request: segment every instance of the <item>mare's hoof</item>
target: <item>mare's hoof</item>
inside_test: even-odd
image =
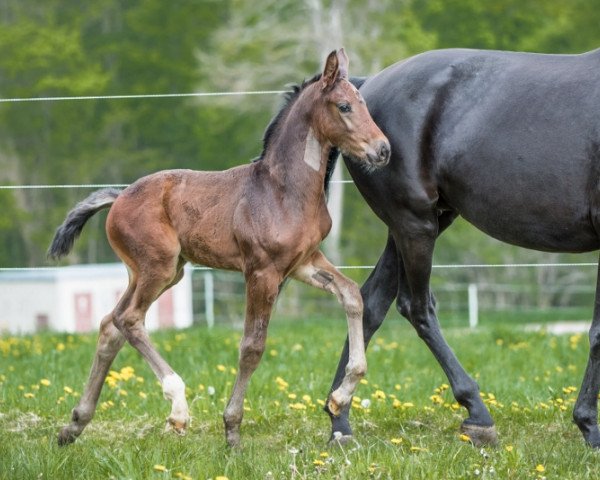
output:
[[[473,445],[477,447],[484,446],[496,446],[498,443],[498,439],[496,429],[494,425],[490,426],[481,426],[469,424],[463,422],[461,426],[461,433],[468,435]]]
[[[227,445],[231,448],[235,448],[240,447],[241,442],[240,438],[240,434],[237,432],[226,432],[226,439]]]
[[[76,440],[77,436],[72,432],[68,426],[65,426],[59,433],[57,438],[58,444],[60,447],[68,445],[72,443]]]
[[[343,434],[339,431],[335,431],[327,444],[331,447],[345,446],[353,442],[354,442],[354,438],[352,434]]]
[[[170,417],[166,419],[165,432],[173,432],[179,435],[185,435],[190,422],[189,418],[183,421],[176,420]]]

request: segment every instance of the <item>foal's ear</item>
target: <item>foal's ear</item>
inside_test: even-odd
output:
[[[323,84],[323,90],[327,89],[333,86],[338,78],[339,70],[339,61],[337,52],[334,50],[328,55],[322,75],[321,80]]]
[[[346,79],[348,78],[348,71],[349,59],[343,47],[337,53],[338,63],[339,67],[338,68],[339,72],[338,74],[339,78]]]

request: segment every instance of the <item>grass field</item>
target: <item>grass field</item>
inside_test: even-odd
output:
[[[321,409],[345,334],[344,321],[340,320],[293,322],[273,321],[266,354],[249,387],[240,450],[225,447],[221,414],[235,375],[239,332],[221,328],[155,333],[153,338],[167,359],[186,381],[193,422],[186,437],[162,433],[169,407],[150,371],[133,350],[126,346],[117,358],[103,391],[95,418],[75,444],[63,449],[56,446],[56,436],[82,391],[94,349],[95,335],[75,336],[46,334],[32,337],[0,337],[0,479],[67,478],[198,479],[361,478],[460,479],[465,478],[532,479],[591,479],[600,476],[600,454],[587,447],[571,419],[572,405],[578,391],[587,356],[588,342],[586,335],[553,336],[542,333],[526,333],[514,326],[484,326],[474,333],[450,327],[445,334],[467,370],[478,378],[483,396],[496,421],[501,443],[495,448],[476,449],[457,432],[465,412],[455,404],[440,368],[411,328],[402,321],[386,321],[368,352],[369,371],[365,382],[359,387],[352,415],[356,444],[328,449],[329,421]]]

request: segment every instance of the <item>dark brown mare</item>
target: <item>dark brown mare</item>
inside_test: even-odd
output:
[[[305,83],[288,98],[288,102],[267,129],[263,154],[258,161],[221,172],[204,172],[185,170],[162,171],[140,179],[123,191],[110,189],[97,191],[75,207],[58,229],[49,251],[50,257],[57,258],[68,253],[86,221],[99,210],[111,207],[106,222],[107,236],[113,249],[128,267],[129,286],[114,310],[102,320],[96,353],[84,393],[72,413],[71,423],[63,428],[58,437],[59,444],[69,444],[79,436],[94,414],[102,386],[112,361],[126,340],[144,357],[161,383],[165,398],[173,402],[166,428],[183,434],[190,422],[184,383],[152,345],[144,325],[145,314],[150,306],[162,293],[181,280],[185,262],[243,272],[246,283],[246,317],[239,349],[239,369],[232,394],[223,415],[228,445],[239,444],[245,390],[263,354],[271,312],[284,279],[291,277],[336,295],[346,311],[350,344],[350,357],[343,382],[328,398],[329,410],[336,412],[348,405],[356,386],[366,369],[362,328],[362,300],[357,285],[337,271],[318,249],[331,227],[324,191],[324,181],[331,151],[335,147],[368,169],[384,165],[389,161],[389,142],[372,120],[359,92],[347,79],[348,58],[343,50],[329,54],[322,74]]]
[[[579,55],[548,55],[508,52],[454,49],[428,52],[396,64],[367,79],[360,88],[372,116],[391,142],[392,154],[388,168],[368,175],[347,161],[348,170],[371,208],[390,227],[387,244],[377,266],[361,290],[364,303],[364,336],[367,343],[381,324],[394,298],[399,312],[411,322],[447,375],[456,400],[469,411],[462,428],[476,444],[496,442],[494,422],[479,394],[478,384],[464,370],[440,331],[429,283],[435,240],[459,215],[493,237],[515,245],[551,252],[582,252],[600,249],[600,49]],[[600,385],[600,276],[590,334],[589,360],[573,416],[587,443],[600,449],[597,408]],[[345,436],[352,435],[346,408],[341,415],[332,418],[333,431]],[[332,388],[340,384],[349,350],[345,349]]]

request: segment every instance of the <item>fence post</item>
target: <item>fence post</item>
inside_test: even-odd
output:
[[[469,318],[469,324],[470,328],[475,328],[478,324],[478,290],[476,284],[469,284],[468,289]]]
[[[207,324],[209,328],[213,328],[214,324],[214,288],[213,273],[210,271],[206,271],[204,274],[204,282],[205,304],[205,312]]]

